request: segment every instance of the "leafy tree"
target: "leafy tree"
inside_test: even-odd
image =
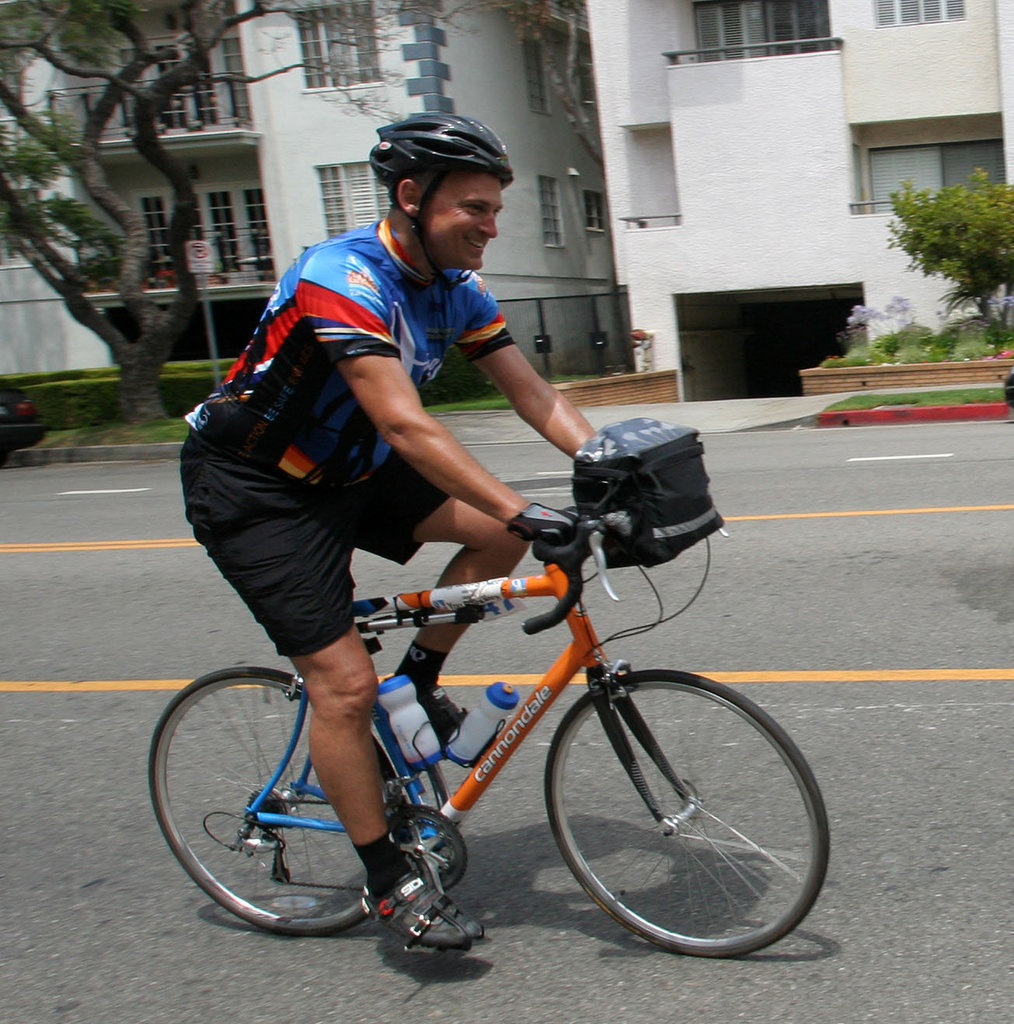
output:
[[[212,74],[210,55],[236,25],[279,11],[295,14],[313,0],[252,0],[246,5],[226,0],[184,0],[176,12],[181,22],[170,42],[154,41],[145,30],[144,8],[134,0],[8,0],[0,5],[0,109],[8,118],[0,128],[0,234],[10,249],[20,254],[62,298],[72,317],[105,341],[121,371],[121,408],[128,423],[164,415],[158,384],[161,367],[188,324],[199,300],[197,281],[186,268],[185,245],[198,228],[198,200],[184,162],[163,143],[160,118],[181,91],[226,81],[248,84],[257,79],[236,73]],[[461,0],[457,10],[505,9],[522,37],[539,41],[549,75],[576,132],[600,164],[601,154],[590,105],[582,101],[587,90],[589,60],[581,39],[582,0]],[[101,159],[100,141],[116,117],[127,113],[133,149],[167,181],[171,194],[167,247],[178,283],[175,293],[147,291],[151,247],[143,217],[111,186]],[[89,88],[93,94],[84,116],[70,117],[48,102],[37,85],[46,75]],[[386,0],[379,6],[388,14],[406,11],[447,18],[455,5],[428,0]],[[117,292],[134,330],[126,332],[91,298],[97,288]],[[372,114],[392,115],[365,98],[343,90],[343,101]],[[297,66],[272,71],[281,75]]]
[[[257,79],[237,74],[211,74],[210,55],[226,34],[240,24],[278,10],[297,11],[299,0],[256,0],[244,9],[228,0],[185,0],[177,12],[181,22],[170,43],[152,41],[144,29],[142,6],[132,0],[14,0],[0,5],[0,103],[11,121],[0,128],[0,230],[8,247],[22,255],[62,298],[71,315],[106,342],[121,373],[121,408],[128,423],[164,416],[158,385],[160,368],[190,320],[199,299],[196,278],[186,269],[185,244],[198,226],[197,199],[185,164],[163,143],[160,117],[178,93],[191,86],[211,87],[217,81],[249,83]],[[177,278],[177,293],[154,295],[145,288],[151,254],[144,218],[110,186],[98,144],[116,115],[128,114],[133,149],[168,182],[172,196],[167,245]],[[88,86],[94,92],[85,114],[77,118],[62,114],[39,93],[38,81],[55,73],[68,83]],[[117,292],[135,328],[128,336],[90,297],[97,286]],[[272,75],[293,69],[279,67]]]
[[[966,185],[949,186],[934,192],[926,189],[916,190],[910,181],[891,196],[896,217],[890,224],[891,246],[902,249],[911,259],[911,267],[928,275],[940,275],[954,282],[955,286],[946,296],[951,309],[973,302],[987,324],[1007,328],[1014,322],[1014,185],[992,182],[985,171],[977,170]]]

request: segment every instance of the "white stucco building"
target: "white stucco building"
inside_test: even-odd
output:
[[[685,400],[793,393],[797,370],[835,352],[834,338],[854,304],[885,310],[897,296],[911,302],[917,322],[936,328],[947,282],[909,271],[907,256],[889,246],[890,194],[906,179],[928,189],[963,182],[977,166],[1002,181],[1013,155],[1014,134],[1004,130],[1014,116],[1014,5],[1008,0],[624,0],[587,0],[619,280],[629,288],[632,327],[653,331],[655,368],[677,368]]]
[[[381,0],[324,1],[294,17],[278,13],[238,26],[212,57],[212,71],[239,72],[260,80],[247,85],[211,81],[178,97],[162,116],[163,137],[184,160],[199,194],[203,236],[212,247],[217,267],[209,279],[220,352],[236,351],[252,329],[278,275],[307,246],[339,231],[372,221],[386,211],[387,199],[375,186],[366,160],[381,123],[427,109],[470,115],[489,123],[508,144],[516,177],[506,195],[499,236],[488,249],[483,275],[499,299],[600,294],[614,287],[602,171],[571,130],[533,45],[522,43],[503,12],[476,13],[447,20],[397,12],[398,5]],[[106,346],[69,317],[61,301],[28,267],[0,249],[0,373],[108,365]],[[173,273],[163,241],[171,200],[167,184],[141,160],[128,141],[129,114],[122,115],[103,140],[104,159],[115,187],[146,219],[152,253],[150,287],[173,288]],[[35,100],[73,114],[89,102],[90,90],[47,69],[36,67]],[[170,41],[179,24],[178,0],[151,0],[141,22],[154,40]],[[200,309],[178,358],[207,354]],[[362,114],[346,101],[349,96],[364,98],[391,114]],[[341,64],[321,68],[321,57],[338,53]],[[274,71],[317,58],[317,67]],[[99,296],[113,308],[116,297]]]

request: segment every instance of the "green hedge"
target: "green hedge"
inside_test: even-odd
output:
[[[23,389],[37,406],[40,418],[51,431],[103,425],[122,421],[119,405],[119,371],[116,367],[58,372],[12,374],[0,377],[0,387],[7,386]],[[167,416],[174,418],[182,416],[207,396],[213,386],[211,362],[166,363],[161,374],[160,388]],[[496,391],[486,377],[453,349],[450,353],[439,376],[420,389],[424,405],[434,405],[483,397]],[[224,373],[229,363],[220,364]]]
[[[51,430],[74,429],[122,422],[119,400],[120,377],[117,368],[106,368],[98,370],[69,371],[62,373],[17,374],[0,377],[0,385],[21,388],[36,405],[41,420]],[[200,364],[167,364],[161,376],[160,389],[167,416],[175,419],[189,411],[211,391],[213,384],[211,362]]]
[[[433,405],[464,401],[487,396],[496,392],[496,388],[483,373],[461,355],[460,350],[455,347],[450,350],[438,377],[422,386],[420,393],[424,405]]]
[[[34,384],[26,383],[20,386],[35,404],[40,420],[51,430],[58,430],[102,425],[123,420],[119,411],[119,379],[107,378],[52,381]]]
[[[23,389],[37,384],[92,379],[105,379],[118,377],[119,371],[117,367],[104,367],[100,368],[42,372],[20,373],[0,376],[0,387],[10,387]]]

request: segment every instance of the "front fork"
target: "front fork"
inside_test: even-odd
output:
[[[678,832],[680,822],[686,818],[691,807],[697,807],[692,788],[678,775],[641,714],[632,696],[637,688],[625,686],[624,677],[631,671],[628,662],[618,661],[608,664],[601,664],[588,669],[587,680],[591,700],[611,746],[625,772],[648,811],[666,835]],[[680,800],[682,810],[676,815],[664,814],[646,779],[631,738],[635,741]]]

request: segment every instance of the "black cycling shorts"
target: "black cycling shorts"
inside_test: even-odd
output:
[[[416,526],[449,498],[393,452],[369,479],[344,487],[301,484],[216,453],[191,435],[181,450],[181,474],[187,515],[195,536],[268,633],[280,655],[290,657],[311,654],[331,644],[351,628],[354,581],[351,574],[352,550],[360,548],[404,565],[422,545],[411,538]]]

